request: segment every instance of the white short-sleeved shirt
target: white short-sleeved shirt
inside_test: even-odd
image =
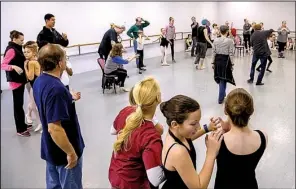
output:
[[[61,77],[61,82],[66,86],[70,84],[70,78],[66,70],[65,69]],[[69,60],[68,62],[67,60],[66,65],[68,68],[72,68],[72,66]]]

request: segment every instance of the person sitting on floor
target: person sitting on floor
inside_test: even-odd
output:
[[[191,50],[192,46],[192,38],[191,34],[188,34],[188,36],[185,40],[186,49],[184,50],[187,52]]]
[[[127,72],[123,67],[124,64],[128,64],[131,61],[137,57],[137,55],[133,55],[133,56],[126,59],[123,59],[122,56],[123,51],[123,47],[121,43],[116,43],[112,48],[111,52],[110,57],[106,62],[104,69],[105,74],[116,75],[117,75],[118,79],[116,82],[124,92],[128,92],[129,90],[125,88],[124,87],[124,83],[127,76]]]

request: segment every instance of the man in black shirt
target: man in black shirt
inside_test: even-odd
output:
[[[100,58],[102,58],[106,61],[111,50],[112,50],[112,46],[117,43],[119,43],[118,38],[120,33],[121,34],[124,30],[125,32],[125,26],[121,26],[113,25],[112,26],[104,35],[99,46],[98,52],[100,56]]]
[[[250,78],[247,83],[253,83],[255,71],[255,68],[258,61],[260,58],[261,66],[260,64],[261,69],[257,79],[256,85],[264,85],[264,83],[262,83],[262,79],[263,79],[266,67],[267,62],[267,58],[271,55],[271,52],[268,45],[267,38],[271,35],[274,30],[273,29],[261,31],[261,25],[257,23],[254,27],[255,31],[254,32],[251,36],[250,43],[253,48],[253,55],[251,69],[250,74]]]
[[[194,57],[195,55],[194,56],[194,51],[196,47],[197,30],[197,29],[199,26],[198,22],[196,22],[196,18],[194,17],[190,18],[192,19],[192,25],[191,23],[192,33],[192,40],[193,42],[191,52],[191,56]]]
[[[62,33],[62,35],[54,29],[55,23],[55,16],[51,14],[46,14],[44,17],[45,22],[46,24],[40,32],[37,37],[37,43],[40,50],[43,46],[44,46],[49,43],[54,44],[58,44],[64,47],[67,47],[69,43],[69,41],[66,34],[64,33]]]

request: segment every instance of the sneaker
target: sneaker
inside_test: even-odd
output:
[[[177,62],[173,59],[172,62],[175,63]]]
[[[38,132],[38,131],[42,130],[42,125],[40,124],[38,124],[35,130],[34,131],[34,132]]]
[[[21,133],[17,133],[18,136],[29,137],[32,135],[27,131],[25,131]]]
[[[264,83],[260,82],[261,83],[256,83],[256,85],[261,86],[259,85],[264,85]]]
[[[146,69],[144,68],[139,69],[142,71],[146,71]]]
[[[171,66],[167,63],[162,63],[161,66]]]
[[[26,117],[26,122],[28,125],[32,125],[33,123],[32,119],[27,113],[25,117]]]
[[[254,81],[250,79],[246,81],[249,83],[252,84],[253,82]]]
[[[265,70],[271,73],[272,71],[269,69]]]
[[[130,90],[126,88],[122,87],[119,88],[124,92],[129,92]]]

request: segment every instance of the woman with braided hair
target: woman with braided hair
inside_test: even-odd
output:
[[[161,101],[161,96],[159,84],[154,78],[146,78],[135,85],[132,91],[135,105],[120,112],[113,123],[114,129],[121,128],[117,135],[117,139],[113,147],[114,151],[113,152],[109,169],[109,178],[112,188],[120,189],[133,188],[149,189],[158,187],[164,179],[163,170],[161,166],[161,160],[162,142],[160,133],[156,130],[153,122],[153,118],[157,107]]]

